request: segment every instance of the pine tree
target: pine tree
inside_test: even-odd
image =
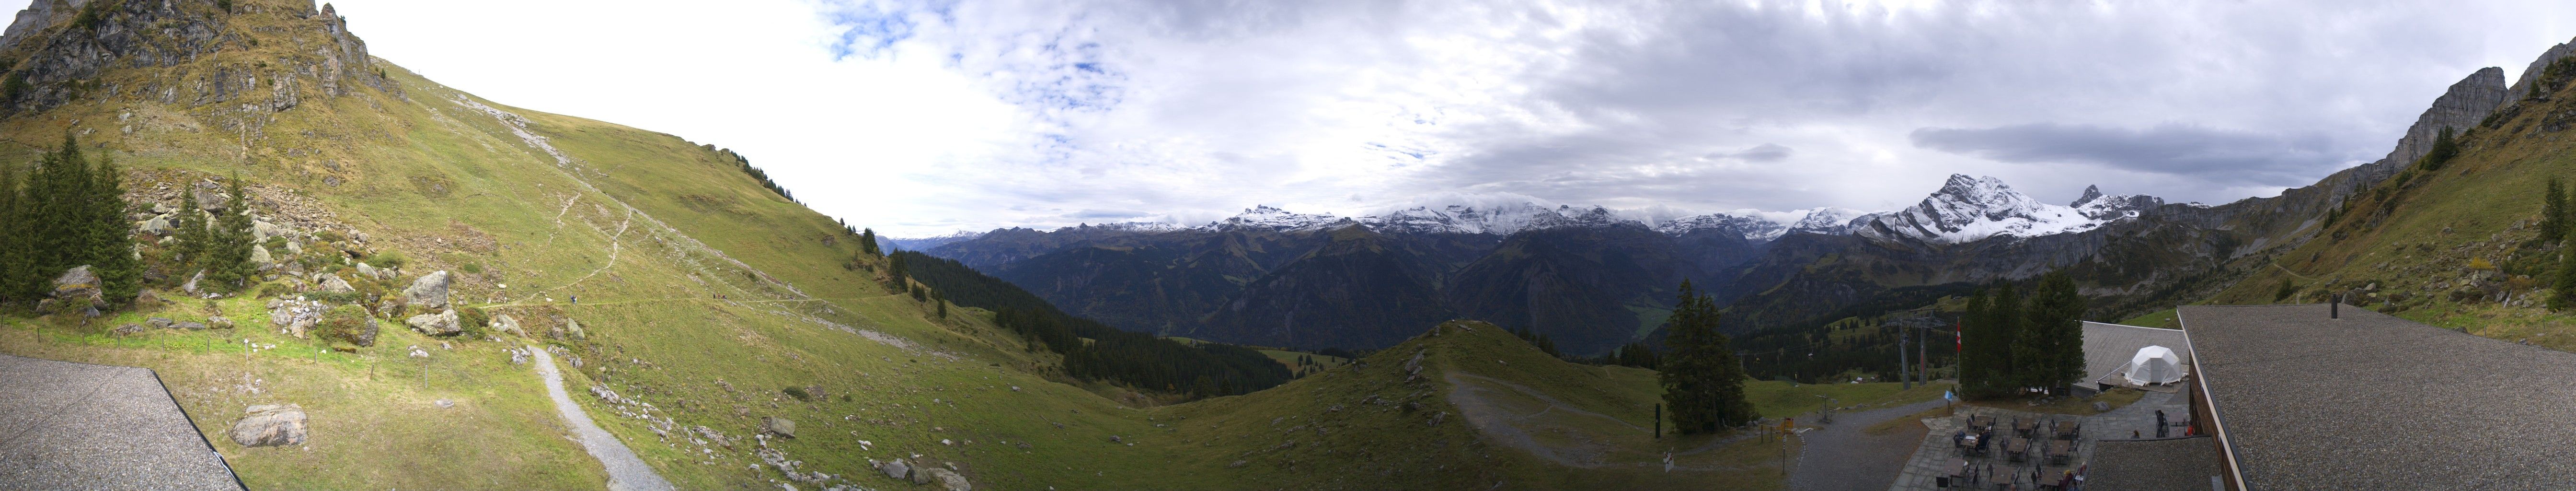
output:
[[[2554,243],[2562,240],[2567,232],[2567,197],[2564,188],[2558,178],[2553,176],[2547,179],[2545,189],[2542,216],[2539,224],[2540,236],[2544,242]]]
[[[2548,303],[2550,309],[2559,311],[2576,310],[2576,247],[2561,248],[2559,266]],[[2576,240],[2571,240],[2570,244],[2576,244]]]
[[[182,191],[179,211],[171,216],[170,222],[174,230],[171,250],[176,257],[169,262],[185,276],[193,273],[192,267],[206,263],[203,256],[209,249],[209,232],[204,213],[188,191]]]
[[[1977,374],[1974,380],[1965,380],[1969,390],[1983,397],[2012,395],[2020,386],[2018,367],[2022,366],[2015,349],[2023,332],[2025,302],[2009,283],[2000,283],[1984,295],[1984,300],[1966,322],[1963,344],[1967,359],[1962,364],[1974,366],[1967,372]]]
[[[237,289],[245,286],[256,271],[250,260],[254,239],[251,217],[248,213],[245,188],[242,178],[237,173],[232,176],[228,189],[232,195],[225,210],[217,215],[209,234],[207,261],[207,278],[217,285]]]
[[[934,289],[931,293],[930,298],[935,307],[938,319],[946,319],[947,315],[947,302],[943,294]]]
[[[130,228],[124,218],[131,205],[123,199],[122,170],[109,158],[102,156],[93,175],[93,183],[87,187],[90,210],[86,225],[88,242],[85,248],[86,264],[94,264],[94,271],[100,278],[103,295],[110,303],[123,304],[135,298],[141,289],[142,266],[136,254]]]
[[[34,286],[40,282],[31,249],[29,227],[33,221],[27,214],[29,205],[22,195],[20,166],[0,162],[0,303],[15,304],[19,301],[32,299]]]
[[[2438,133],[2437,138],[2425,155],[2420,159],[2419,164],[2423,169],[2429,171],[2441,169],[2447,162],[2457,156],[2459,150],[2452,128],[2445,127]]]
[[[2022,386],[2060,389],[2077,382],[2083,376],[2082,330],[2081,323],[2085,302],[2069,274],[2062,272],[2052,272],[2044,276],[2030,299],[2023,335],[2016,339],[2014,358],[2020,363],[2016,370]]]
[[[882,255],[874,233],[872,229],[863,229],[861,233],[861,247],[864,252],[872,256],[878,256]]]
[[[1671,351],[1658,375],[1665,392],[1665,404],[1672,409],[1675,427],[1685,434],[1710,433],[1721,427],[1734,426],[1753,419],[1750,402],[1745,399],[1742,386],[1744,375],[1727,338],[1716,331],[1719,319],[1714,303],[1685,280],[1680,287],[1680,297],[1671,315],[1666,342]]]

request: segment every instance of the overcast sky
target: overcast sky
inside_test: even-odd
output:
[[[894,235],[1138,220],[1201,223],[1259,204],[1348,215],[1414,203],[1508,199],[1682,212],[1836,206],[1878,211],[1911,205],[1953,173],[1996,176],[2044,201],[2068,202],[2090,183],[2110,192],[2214,203],[2275,193],[2381,156],[2436,95],[2478,67],[2501,66],[2511,79],[2548,46],[2576,36],[2576,6],[2566,2],[1621,2],[1317,0],[1160,2],[735,0],[729,1],[354,0],[337,5],[375,54],[448,85],[510,105],[631,125],[738,150],[818,210]]]

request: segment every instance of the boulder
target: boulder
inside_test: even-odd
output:
[[[229,433],[233,441],[245,447],[253,447],[303,444],[307,436],[307,416],[296,404],[282,405],[257,405],[246,408],[246,416],[236,422]]]
[[[192,196],[198,203],[200,209],[212,212],[220,212],[228,209],[230,197],[228,194],[201,187],[193,191]]]
[[[351,341],[360,346],[370,347],[377,341],[380,329],[380,325],[377,319],[373,316],[369,316],[364,326],[357,334],[356,338]]]
[[[372,279],[381,279],[379,270],[364,262],[360,262],[356,264],[356,269],[360,275]]]
[[[139,233],[157,236],[172,236],[176,230],[174,225],[166,214],[154,217],[139,224],[136,229]]]
[[[252,264],[262,269],[266,269],[275,266],[274,257],[265,246],[255,245],[249,258]]]
[[[971,484],[961,475],[948,469],[932,467],[934,468],[925,468],[915,474],[927,474],[927,479],[919,478],[914,479],[918,483],[928,483],[923,481],[935,482],[947,491],[971,491]]]
[[[269,222],[262,220],[253,220],[254,242],[263,242],[272,237],[284,236],[291,232],[288,228]]]
[[[357,290],[352,285],[336,275],[330,275],[326,274],[324,278],[321,282],[322,290],[328,293],[352,293]]]
[[[165,329],[173,327],[175,323],[173,319],[158,317],[151,317],[146,319],[145,324],[150,327],[155,328]]]
[[[413,316],[406,320],[406,324],[414,330],[433,336],[458,334],[462,332],[458,317],[453,310],[445,310],[437,314],[425,314]]]
[[[198,294],[200,291],[198,284],[204,278],[205,272],[203,269],[196,273],[187,281],[183,284],[182,289],[191,294]]]
[[[794,438],[795,424],[790,420],[780,417],[772,416],[763,418],[761,429],[763,433],[789,438]]]
[[[895,459],[877,463],[877,469],[893,479],[907,479],[911,472],[910,466],[902,459]]]
[[[91,300],[92,305],[104,303],[101,280],[87,264],[70,269],[53,281],[53,299],[69,299],[79,297],[85,297]]]
[[[208,328],[207,324],[193,321],[182,321],[175,324],[175,328],[187,330],[204,330]]]
[[[285,244],[284,247],[289,255],[302,255],[303,249],[299,242],[290,241]]]
[[[449,272],[441,270],[425,275],[414,281],[412,285],[403,291],[404,301],[410,305],[423,308],[442,308],[447,307],[451,284]]]
[[[512,334],[517,336],[526,337],[527,334],[516,319],[506,314],[501,314],[493,317],[491,324],[497,331]]]
[[[567,319],[562,329],[565,336],[569,336],[573,339],[586,339],[586,333],[577,320]]]
[[[226,317],[218,316],[210,316],[205,323],[206,328],[213,329],[231,329],[235,327],[234,322]]]
[[[128,323],[114,329],[110,333],[119,336],[130,336],[140,334],[146,330],[142,325]]]

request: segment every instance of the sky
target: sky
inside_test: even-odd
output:
[[[1521,201],[1604,206],[1652,219],[1724,210],[1899,209],[1920,200],[1953,173],[1997,176],[2041,201],[2070,202],[2085,188],[2211,203],[2269,195],[2381,157],[2435,96],[2479,67],[2500,66],[2514,78],[2545,48],[2576,36],[2576,4],[2553,2],[2141,1],[2137,2],[1318,0],[1289,1],[607,0],[353,0],[336,5],[374,54],[444,84],[512,106],[626,124],[737,150],[818,211],[898,237],[1006,227],[1142,221],[1200,224],[1258,205],[1350,216],[1416,205]]]

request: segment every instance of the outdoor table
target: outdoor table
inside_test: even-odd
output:
[[[1994,425],[1994,419],[1992,416],[1980,415],[1971,415],[1969,418],[1969,425],[1971,428],[1984,429],[1991,429]]]
[[[2018,436],[2025,437],[2031,436],[2036,426],[2037,422],[2029,419],[2018,419],[2013,425],[2013,429]]]
[[[2011,461],[2018,462],[2027,460],[2029,447],[2029,440],[2025,438],[2015,437],[2009,437],[2004,440],[2004,450]]]
[[[1944,464],[1944,468],[1948,470],[1948,475],[1952,477],[1959,477],[1964,478],[1967,474],[1966,468],[1968,464],[1966,460],[1958,458],[1951,458]]]
[[[2062,440],[2052,440],[2047,446],[2047,457],[2052,465],[2063,465],[2069,462],[2073,456],[2073,442]]]
[[[2072,440],[2076,438],[2080,431],[2080,423],[2075,421],[2068,420],[2066,421],[2058,421],[2054,426],[2054,434],[2057,439]]]

